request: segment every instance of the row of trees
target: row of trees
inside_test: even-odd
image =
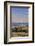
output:
[[[18,27],[17,29],[16,27],[12,29],[11,28],[12,32],[28,32],[28,28],[27,30],[22,30],[21,26],[20,28]]]

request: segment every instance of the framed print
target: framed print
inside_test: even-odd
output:
[[[34,2],[17,2],[11,1],[8,1],[4,2],[4,43],[6,44],[19,43],[30,43],[34,42]]]

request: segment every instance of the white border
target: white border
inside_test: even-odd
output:
[[[17,4],[13,3],[8,3],[7,6],[8,11],[7,9],[8,12],[6,13],[8,13],[7,16],[8,14],[7,18],[8,16],[7,21],[8,22],[7,25],[8,25],[7,30],[8,34],[7,32],[7,38],[8,42],[12,42],[19,41],[32,41],[32,4],[21,4],[15,3]],[[29,18],[28,16],[29,20],[29,37],[14,37],[10,38],[10,6],[29,6],[30,7],[29,10]]]

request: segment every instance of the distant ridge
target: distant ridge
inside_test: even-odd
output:
[[[12,26],[28,26],[28,23],[12,23]]]

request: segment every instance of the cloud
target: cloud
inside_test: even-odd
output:
[[[12,16],[12,22],[28,22],[28,18],[23,18],[25,17],[19,18],[15,16]]]

